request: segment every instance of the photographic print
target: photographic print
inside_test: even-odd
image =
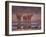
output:
[[[40,30],[41,28],[41,7],[32,7],[20,6],[12,6],[12,31],[21,30]]]
[[[6,6],[6,16],[7,14],[6,19],[7,17],[6,22],[7,22],[6,25],[7,23],[6,28],[6,35],[19,35],[23,34],[21,35],[30,34],[36,34],[45,33],[45,27],[44,29],[45,24],[44,26],[44,20],[45,16],[44,15],[44,11],[45,9],[44,8],[45,4],[43,3],[37,3],[25,2],[16,2],[14,1],[10,2],[12,1],[7,1],[6,4],[7,8]]]

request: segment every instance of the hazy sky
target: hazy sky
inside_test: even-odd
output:
[[[29,13],[30,12],[34,14],[39,14],[40,16],[41,12],[41,7],[30,7],[18,6],[12,6],[12,12],[15,13],[19,13],[17,12],[24,13]]]

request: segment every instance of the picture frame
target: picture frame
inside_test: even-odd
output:
[[[5,35],[8,36],[14,36],[18,35],[16,36],[21,35],[27,35],[40,34],[45,34],[45,3],[41,3],[33,2],[26,2],[12,1],[5,1]]]

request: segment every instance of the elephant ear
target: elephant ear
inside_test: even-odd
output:
[[[17,13],[16,15],[18,20],[21,20],[21,13]]]
[[[29,15],[27,16],[29,21],[30,19],[31,21],[32,16],[33,15]]]
[[[26,20],[27,20],[27,16],[23,16],[23,19]]]

